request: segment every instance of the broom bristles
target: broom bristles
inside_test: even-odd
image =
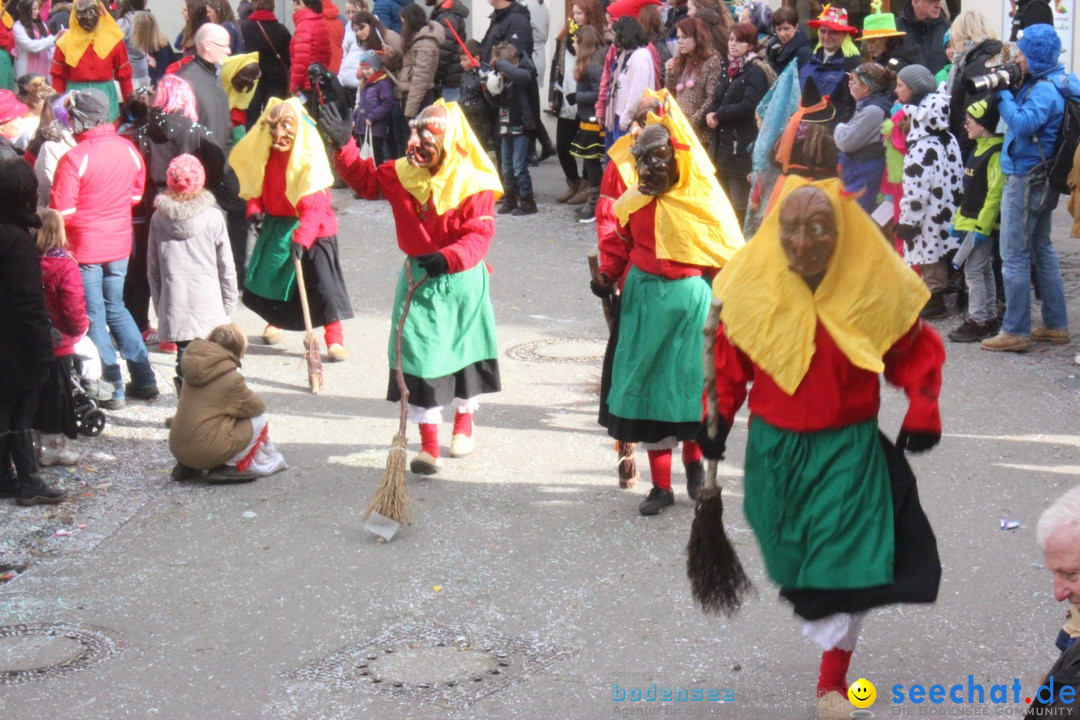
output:
[[[690,580],[693,597],[706,613],[721,613],[730,618],[741,606],[746,596],[753,593],[753,588],[724,529],[722,492],[720,487],[704,488],[697,503],[688,546],[687,573]]]
[[[305,351],[304,355],[308,370],[310,388],[313,393],[318,394],[322,385],[323,373],[318,341],[312,332],[305,333],[304,346]]]
[[[382,480],[376,490],[375,495],[364,514],[365,520],[373,511],[403,525],[408,519],[409,509],[409,500],[406,489],[405,478],[407,439],[405,433],[395,433],[389,453]]]

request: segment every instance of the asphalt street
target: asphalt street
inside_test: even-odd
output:
[[[163,396],[112,414],[102,437],[79,442],[85,456],[77,469],[47,471],[71,490],[72,500],[57,508],[0,506],[0,561],[14,576],[0,585],[0,716],[3,720],[158,718],[588,718],[633,716],[809,719],[820,654],[765,576],[756,545],[739,508],[746,412],[741,412],[723,468],[730,529],[759,594],[732,620],[702,615],[689,596],[684,551],[693,511],[676,461],[676,505],[658,517],[640,518],[636,508],[647,487],[619,490],[613,446],[595,420],[605,328],[598,301],[589,293],[586,254],[596,245],[593,225],[577,225],[552,198],[563,188],[559,168],[551,161],[534,170],[541,211],[532,217],[499,216],[490,262],[504,391],[484,398],[476,420],[477,451],[429,480],[408,476],[414,519],[390,544],[377,544],[360,518],[381,476],[397,421],[397,406],[385,401],[390,304],[401,263],[388,206],[335,190],[344,270],[357,317],[344,324],[350,360],[325,367],[325,392],[315,397],[307,391],[300,332],[271,348],[257,343],[263,324],[246,309],[237,314],[253,342],[243,369],[250,385],[267,401],[271,435],[291,466],[287,472],[244,486],[172,483],[164,420],[175,409],[171,356],[152,354]],[[920,707],[890,703],[894,686],[963,684],[965,709],[968,684],[1023,686],[1017,702],[982,707],[1015,713],[1055,659],[1054,637],[1064,618],[1033,538],[1037,516],[1057,495],[1080,482],[1079,345],[1037,347],[1024,355],[987,353],[972,345],[948,344],[942,401],[945,435],[938,449],[911,459],[945,567],[939,599],[933,606],[896,606],[869,614],[848,680],[865,677],[878,687],[877,716]],[[1080,316],[1080,241],[1067,239],[1070,221],[1061,203],[1055,224],[1073,319]],[[654,690],[714,689],[720,701],[633,702],[634,691],[648,695]],[[894,436],[907,405],[903,393],[885,388],[881,427]],[[419,448],[416,427],[410,426],[411,450]],[[959,319],[934,323],[944,334]],[[1020,524],[1002,531],[1002,517]]]

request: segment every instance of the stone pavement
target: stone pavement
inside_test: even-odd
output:
[[[756,545],[739,510],[745,410],[723,467],[730,529],[760,594],[733,620],[703,616],[689,597],[684,551],[693,512],[676,462],[676,505],[657,518],[642,518],[635,511],[644,489],[618,489],[612,443],[594,422],[604,330],[598,303],[588,291],[585,255],[595,244],[593,226],[573,224],[551,198],[562,184],[553,161],[535,171],[542,213],[526,218],[499,217],[490,262],[505,391],[486,399],[477,418],[477,452],[430,479],[408,478],[414,521],[390,544],[379,545],[361,529],[361,515],[380,479],[397,421],[396,406],[385,402],[387,318],[401,257],[394,244],[389,209],[337,190],[344,266],[357,317],[344,325],[350,361],[325,368],[325,394],[308,394],[299,333],[274,348],[256,344],[263,325],[249,311],[239,317],[254,342],[243,370],[269,408],[271,431],[292,469],[248,486],[173,484],[163,422],[176,405],[173,394],[111,414],[104,436],[81,442],[85,459],[76,469],[48,471],[72,491],[73,500],[55,509],[0,506],[0,562],[16,571],[0,590],[0,719],[53,718],[584,718],[646,715],[733,718],[809,718],[819,654],[766,579]],[[1020,682],[1030,694],[1056,655],[1052,643],[1065,611],[1053,600],[1032,532],[1040,510],[1080,478],[1076,346],[1041,346],[1026,355],[997,355],[950,343],[943,401],[946,438],[934,452],[912,460],[943,559],[944,577],[937,605],[892,607],[870,614],[848,679],[864,676],[878,686],[878,716],[908,708],[888,707],[893,685]],[[1073,318],[1080,317],[1080,242],[1066,239],[1069,219],[1061,208],[1056,224]],[[636,703],[624,698],[655,687],[717,689],[726,702]],[[894,436],[906,406],[899,392],[885,391],[882,428]],[[171,357],[153,354],[163,391],[171,385]],[[1021,523],[1012,532],[999,529],[1002,515]],[[959,321],[936,323],[943,333]]]

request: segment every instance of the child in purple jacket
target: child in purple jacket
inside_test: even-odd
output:
[[[389,117],[395,102],[393,83],[382,68],[379,55],[374,50],[364,50],[361,54],[358,75],[361,81],[359,86],[357,105],[353,116],[354,130],[358,145],[362,146],[367,127],[370,126],[374,160],[377,165],[387,160],[386,143]]]

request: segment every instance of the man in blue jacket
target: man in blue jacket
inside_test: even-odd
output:
[[[1006,178],[1002,199],[1000,244],[1003,266],[1006,307],[1001,330],[996,336],[982,341],[983,350],[1024,352],[1034,340],[1063,344],[1069,341],[1067,312],[1060,266],[1050,238],[1052,212],[1058,203],[1058,194],[1050,187],[1040,166],[1053,155],[1066,102],[1056,83],[1063,81],[1064,70],[1059,61],[1061,43],[1052,25],[1036,24],[1026,28],[1018,44],[1017,63],[1026,76],[1016,94],[1008,89],[997,91],[998,110],[1008,128],[1001,154],[1001,168]],[[1030,270],[1033,259],[1042,295],[1042,326],[1031,329]]]

